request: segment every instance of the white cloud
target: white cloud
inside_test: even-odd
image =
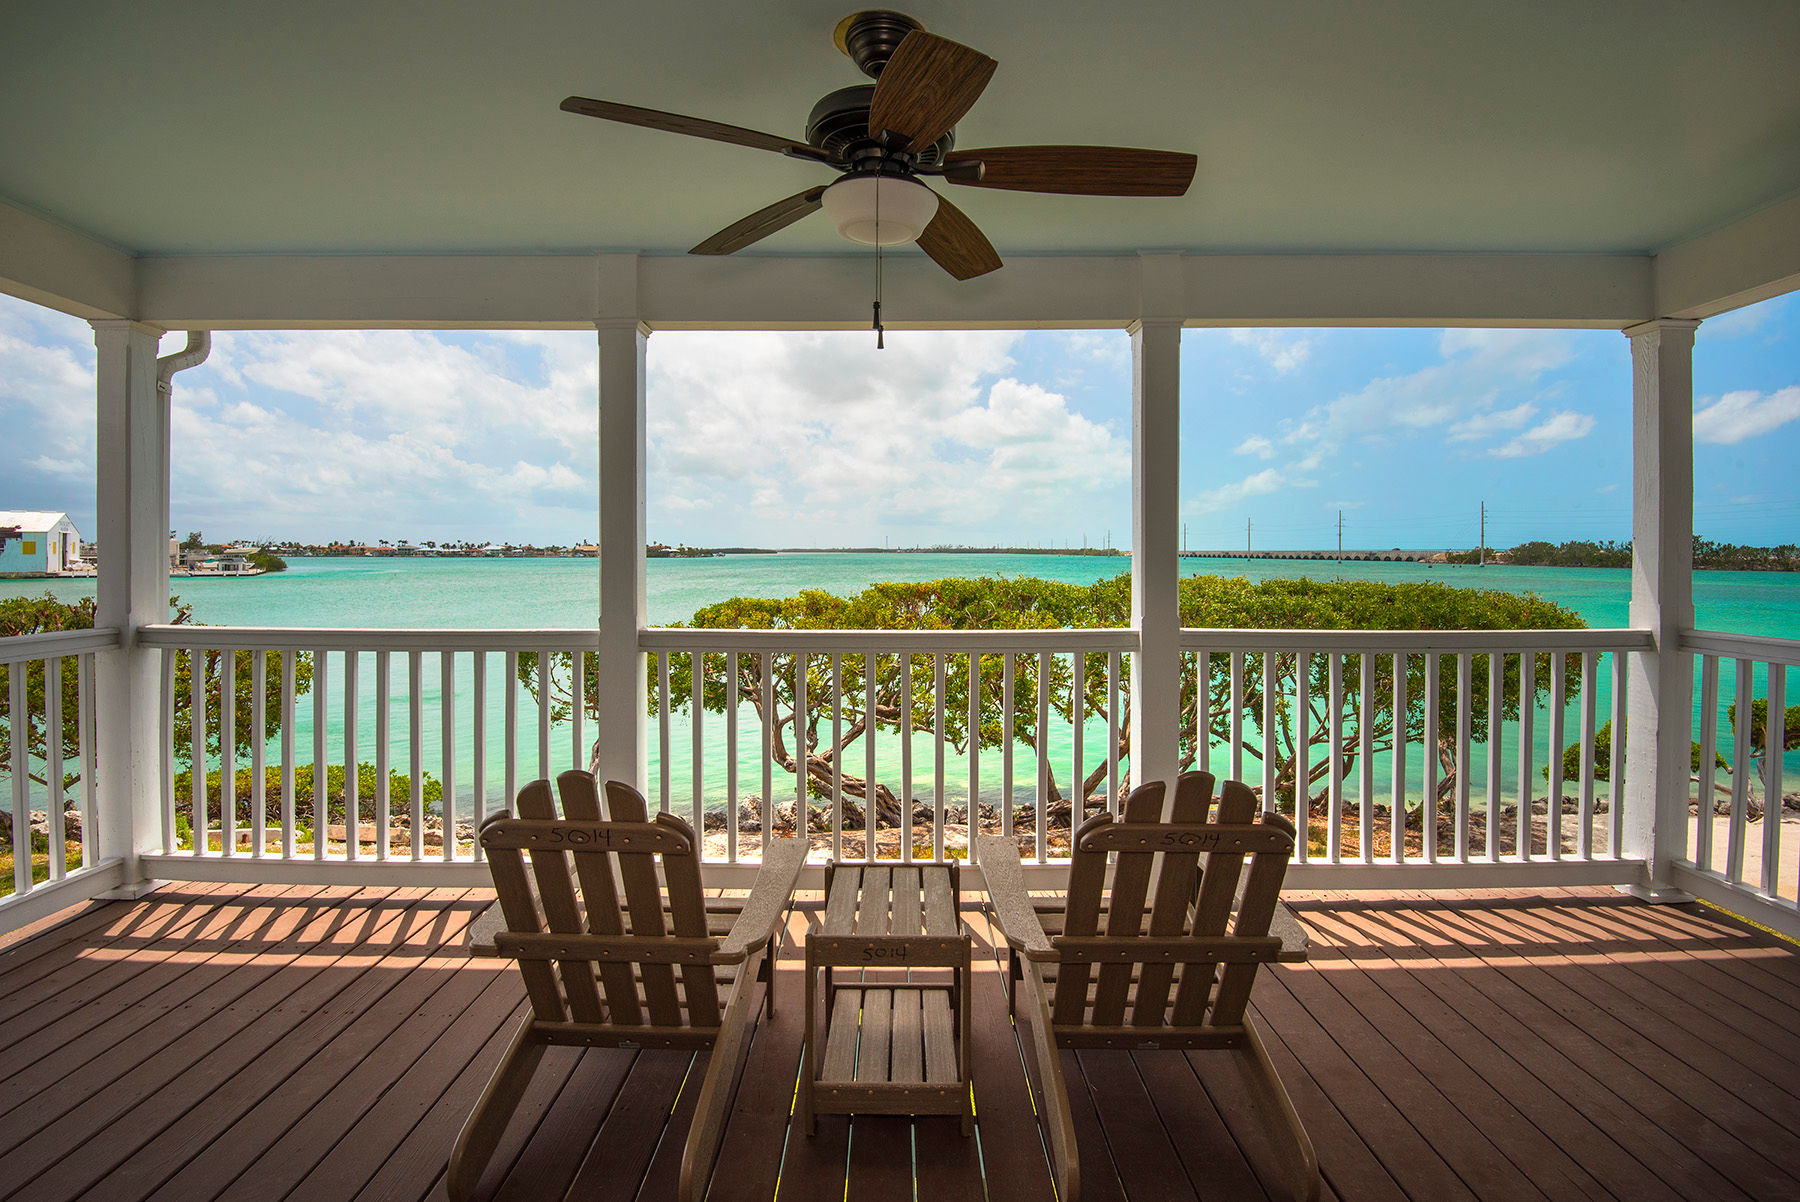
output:
[[[1451,442],[1473,441],[1490,437],[1499,433],[1524,428],[1537,412],[1536,406],[1528,402],[1509,409],[1476,414],[1452,425],[1447,434],[1447,440]]]
[[[1501,373],[1521,378],[1532,378],[1571,362],[1573,349],[1569,336],[1563,331],[1516,329],[1469,329],[1453,328],[1444,330],[1439,341],[1439,348],[1446,358],[1456,358],[1478,371]]]
[[[1266,361],[1278,374],[1287,374],[1305,363],[1311,352],[1311,341],[1302,335],[1282,330],[1263,328],[1231,328],[1227,334],[1233,344],[1250,348]]]
[[[1694,414],[1694,438],[1699,443],[1732,444],[1765,434],[1800,417],[1800,384],[1765,395],[1757,391],[1743,390],[1727,393]]]
[[[1518,458],[1541,454],[1563,443],[1584,437],[1598,425],[1592,416],[1571,411],[1560,411],[1542,423],[1489,452],[1493,456],[1499,458]]]
[[[1252,497],[1273,493],[1285,486],[1306,486],[1286,479],[1278,469],[1268,468],[1243,479],[1200,492],[1191,498],[1183,508],[1184,512],[1194,516],[1228,508]]]
[[[172,419],[172,499],[176,522],[229,537],[502,537],[547,542],[590,536],[595,525],[596,373],[592,337],[570,332],[454,335],[411,332],[219,333],[209,362],[176,382]]]
[[[890,334],[886,351],[877,351],[863,332],[787,334],[723,333],[662,334],[651,341],[649,504],[652,519],[705,508],[714,523],[736,531],[717,540],[774,545],[853,545],[879,539],[890,526],[922,541],[960,542],[1059,533],[1082,520],[1091,497],[1129,482],[1129,437],[1074,410],[1063,393],[1011,375],[1017,332],[901,332]],[[666,496],[683,498],[680,508],[663,504]],[[1077,355],[1096,350],[1085,340]]]
[[[1780,297],[1770,301],[1744,306],[1706,320],[1702,328],[1707,338],[1732,338],[1745,336],[1763,328],[1776,313]]]
[[[1275,448],[1273,442],[1265,436],[1259,435],[1250,435],[1234,449],[1234,454],[1245,455],[1255,455],[1265,460],[1273,458],[1275,454]]]

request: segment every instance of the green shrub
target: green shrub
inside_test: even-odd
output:
[[[309,763],[294,767],[293,818],[296,826],[314,826],[314,767]],[[326,768],[327,824],[343,824],[346,794],[344,766],[333,764]],[[282,769],[277,766],[265,768],[265,821],[270,825],[279,825],[285,812],[282,791]],[[365,818],[373,817],[378,776],[374,764],[363,762],[357,765],[358,813]],[[251,793],[255,772],[244,767],[234,772],[235,823],[244,827],[251,822]],[[411,813],[411,781],[407,774],[390,770],[388,784],[390,816]],[[175,779],[177,834],[185,840],[191,832],[183,830],[192,801],[192,777],[181,773]],[[422,797],[425,812],[439,811],[443,800],[443,784],[427,773],[422,775]],[[214,768],[206,777],[206,808],[209,816],[221,813],[221,772]]]

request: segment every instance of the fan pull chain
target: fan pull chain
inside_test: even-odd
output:
[[[884,349],[884,329],[881,318],[881,303],[883,279],[883,248],[881,243],[880,214],[880,178],[877,174],[875,195],[876,269],[876,280],[875,297],[873,305],[873,327],[877,335],[877,349]]]

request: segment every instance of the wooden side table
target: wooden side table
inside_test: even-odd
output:
[[[827,867],[825,919],[820,930],[808,937],[805,950],[807,983],[804,1058],[798,1115],[805,1131],[816,1131],[816,1114],[959,1114],[963,1135],[972,1132],[970,979],[972,936],[959,917],[960,867],[955,862],[886,866],[836,862]]]

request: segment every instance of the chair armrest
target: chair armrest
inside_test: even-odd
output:
[[[1278,901],[1270,921],[1268,934],[1282,939],[1282,948],[1276,957],[1279,962],[1304,962],[1308,959],[1310,935],[1295,913],[1286,903]]]
[[[995,917],[1009,945],[1033,961],[1055,962],[1060,958],[1042,928],[1025,887],[1017,843],[1003,836],[978,836],[977,841],[979,860]]]
[[[497,899],[486,907],[469,925],[466,935],[466,951],[471,956],[494,957],[501,955],[496,946],[496,936],[508,930],[500,904]]]
[[[805,838],[769,839],[763,846],[763,861],[744,907],[712,958],[714,964],[739,964],[769,942],[783,912],[787,907],[811,843]]]

